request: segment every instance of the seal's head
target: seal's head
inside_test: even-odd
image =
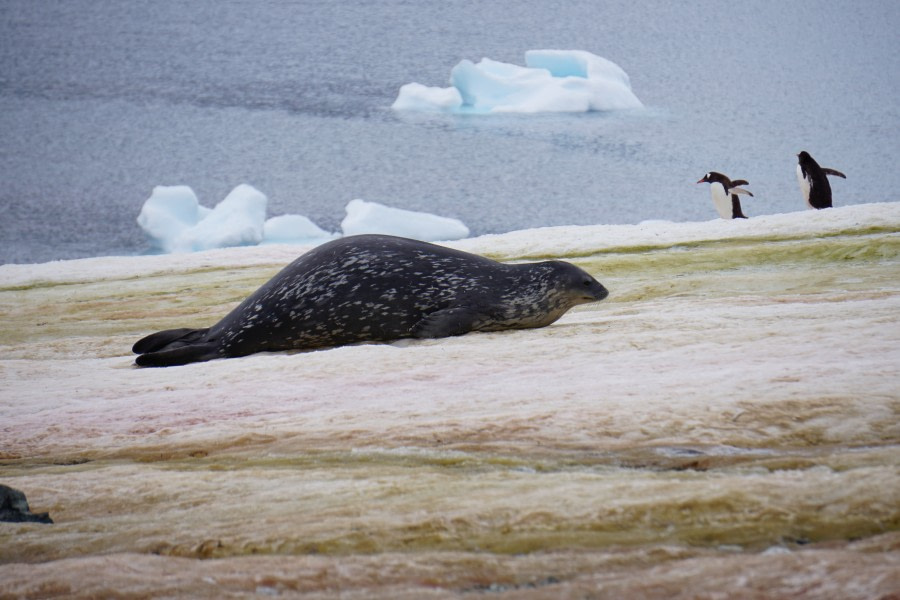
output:
[[[554,295],[561,301],[569,305],[569,307],[585,303],[600,301],[606,298],[609,294],[608,290],[599,282],[582,269],[570,263],[562,261],[548,261],[552,268],[552,272],[556,285],[553,289]]]
[[[495,299],[494,306],[490,311],[491,321],[479,324],[478,330],[491,331],[544,327],[554,322],[569,310],[578,305],[602,300],[608,296],[608,290],[589,274],[573,264],[557,260],[532,263],[507,264],[503,267],[511,270],[512,276],[506,283],[508,287]]]

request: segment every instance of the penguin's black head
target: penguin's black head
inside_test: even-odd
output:
[[[797,154],[800,163],[807,162],[808,162],[813,159],[809,153],[805,151],[801,151],[801,152]]]
[[[720,173],[716,172],[708,172],[699,180],[695,183],[713,183],[715,182],[724,183],[729,181],[727,177]]]
[[[808,171],[811,169],[815,170],[821,168],[814,158],[806,151],[801,151],[798,155],[798,162],[802,169]]]

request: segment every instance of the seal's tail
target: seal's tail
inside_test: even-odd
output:
[[[132,349],[138,356],[135,361],[138,366],[158,367],[183,365],[188,363],[204,361],[219,357],[216,352],[217,344],[207,339],[209,328],[199,329],[181,328],[161,331],[145,337],[135,343]]]

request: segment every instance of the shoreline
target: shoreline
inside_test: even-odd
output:
[[[617,597],[695,597],[727,591],[734,597],[867,598],[900,592],[900,411],[896,367],[900,359],[900,235],[900,202],[730,222],[565,228],[532,230],[453,242],[452,246],[506,260],[561,256],[588,270],[612,291],[608,300],[576,308],[548,328],[399,343],[359,345],[304,353],[267,353],[164,369],[134,369],[129,345],[149,330],[212,323],[298,253],[295,247],[239,248],[198,254],[46,263],[31,273],[0,267],[0,419],[3,434],[0,481],[25,492],[33,512],[49,511],[55,525],[0,524],[0,595],[41,598],[51,590],[73,597],[206,597],[271,595],[325,597],[463,598],[482,592],[498,598]]]

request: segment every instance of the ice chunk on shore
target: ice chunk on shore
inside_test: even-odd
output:
[[[613,62],[589,52],[576,50],[531,50],[525,53],[525,67],[484,58],[477,64],[464,59],[452,69],[450,78],[451,88],[430,87],[417,83],[411,83],[401,87],[398,97],[391,107],[397,110],[407,110],[460,113],[501,113],[576,112],[599,111],[641,108],[643,104],[632,91],[629,77],[623,69]]]
[[[137,219],[138,224],[149,236],[153,245],[164,252],[188,252],[215,248],[257,244],[262,240],[267,201],[266,196],[251,186],[244,184],[238,186],[212,210],[201,206],[193,190],[187,186],[156,186],[149,199],[145,202]]]
[[[376,233],[394,235],[428,241],[458,240],[469,236],[469,228],[457,219],[425,213],[390,207],[374,202],[370,202],[360,199],[353,199],[346,207],[347,215],[340,225],[345,236],[367,233]]]
[[[317,245],[341,236],[322,229],[305,216],[288,214],[266,219],[267,198],[263,193],[249,185],[243,184],[238,186],[213,209],[201,206],[193,190],[187,186],[157,186],[145,202],[137,219],[138,224],[150,238],[153,247],[165,253],[180,253],[227,247],[254,245],[262,243]],[[342,223],[343,234],[378,233],[402,236],[427,241],[454,240],[468,237],[469,229],[459,220],[430,214],[389,207],[381,204],[353,199],[346,207],[347,215]]]
[[[247,184],[242,184],[233,189],[208,215],[182,235],[179,240],[179,247],[193,251],[225,247],[255,245],[263,240],[263,229],[266,217],[267,197],[260,191]]]
[[[139,225],[151,239],[154,245],[165,252],[173,252],[176,241],[184,232],[197,224],[203,213],[196,196],[191,188],[187,186],[156,186],[142,207],[137,219]]]
[[[328,232],[318,226],[305,216],[289,214],[270,218],[265,222],[264,227],[263,243],[318,244],[339,237],[339,234]]]

